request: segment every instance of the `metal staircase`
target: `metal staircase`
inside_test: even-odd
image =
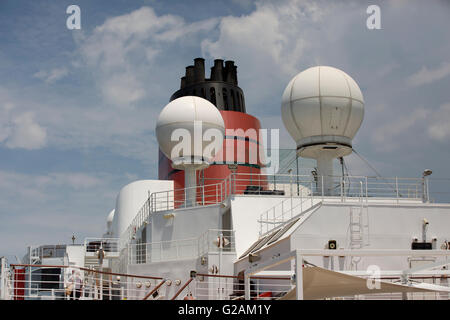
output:
[[[96,268],[100,267],[105,266],[105,263],[109,264],[110,260],[117,259],[119,258],[119,254],[118,245],[119,239],[111,238],[86,238],[84,246],[84,266],[90,268]]]

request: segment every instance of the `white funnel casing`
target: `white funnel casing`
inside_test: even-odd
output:
[[[360,88],[352,78],[344,72],[336,68],[324,66],[318,66],[307,69],[295,76],[288,84],[283,94],[282,101],[282,117],[285,127],[297,144],[297,155],[308,158],[317,159],[318,191],[328,195],[333,194],[333,159],[345,156],[352,152],[352,140],[360,127],[364,116],[364,100]]]
[[[159,116],[156,127],[156,133],[158,142],[161,150],[172,162],[172,167],[178,169],[184,170],[185,176],[186,200],[186,204],[192,205],[195,201],[196,197],[196,171],[207,167],[212,163],[215,156],[222,148],[225,126],[224,121],[219,111],[212,103],[205,99],[195,96],[184,96],[172,101],[164,107]],[[204,134],[208,131],[207,138]],[[191,139],[186,142],[185,139]],[[214,138],[211,138],[211,133]]]

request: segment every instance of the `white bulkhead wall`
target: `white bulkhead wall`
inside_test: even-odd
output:
[[[174,190],[173,181],[169,180],[137,180],[123,187],[120,191],[116,199],[116,206],[112,225],[113,237],[119,238],[125,230],[126,230],[148,198],[150,193]]]
[[[284,201],[286,202],[284,209],[289,210],[291,205],[290,201],[285,201],[291,199],[281,196],[253,196],[234,196],[231,201],[231,211],[233,228],[235,232],[236,252],[238,257],[244,253],[259,237],[260,227],[259,221],[263,213]],[[305,199],[298,198],[292,198],[292,206],[300,209],[299,203]],[[303,208],[306,209],[311,205],[309,203],[305,203]],[[269,213],[268,219],[272,218],[271,211]],[[277,216],[279,213],[277,210]]]
[[[364,214],[363,222],[368,224],[368,228],[363,229],[363,238],[369,242],[363,249],[385,249],[410,250],[413,237],[422,242],[422,234],[423,218],[429,222],[426,234],[426,242],[431,242],[435,238],[435,247],[438,251],[445,240],[450,240],[450,205],[443,204],[401,205],[395,205],[383,204],[379,205],[371,204],[368,210],[368,215]],[[298,249],[325,249],[329,240],[337,240],[337,249],[350,249],[350,236],[349,232],[350,216],[350,207],[346,205],[324,204],[296,229],[291,238],[291,250]],[[403,269],[407,267],[407,257],[392,258],[379,256],[372,258],[364,258],[359,267],[363,268],[371,264],[376,264],[382,268]],[[309,261],[322,267],[322,258],[312,257],[304,257]]]
[[[79,266],[84,267],[85,252],[84,249],[85,249],[83,245],[68,245],[66,248],[67,257],[71,266]]]

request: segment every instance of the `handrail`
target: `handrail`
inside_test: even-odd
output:
[[[324,178],[311,175],[273,174],[232,173],[225,178],[206,178],[202,180],[221,181],[217,183],[200,185],[196,187],[184,188],[150,193],[148,197],[125,232],[121,236],[120,248],[124,247],[134,234],[148,219],[150,215],[160,211],[175,210],[199,206],[216,205],[228,200],[231,195],[262,195],[267,196],[272,191],[274,195],[287,197],[286,190],[290,187],[290,196],[295,186],[297,194],[303,188],[310,187],[311,197],[340,196],[343,203],[348,198],[355,198],[360,197],[362,192],[365,198],[383,198],[396,199],[397,203],[402,199],[421,200],[425,202],[430,202],[429,187],[429,181],[435,179],[363,176],[359,175],[353,176],[329,176],[333,184],[331,194],[324,194],[323,185],[319,183]],[[195,199],[185,199],[191,188],[196,188]],[[250,186],[256,187],[256,190],[245,190]],[[272,186],[275,190],[268,190]],[[433,192],[440,195],[444,193]],[[363,190],[359,190],[361,185]],[[282,191],[277,193],[274,191]]]
[[[78,269],[82,271],[91,272],[95,273],[102,274],[117,276],[129,277],[145,279],[149,279],[156,280],[163,279],[162,277],[146,276],[130,274],[118,273],[103,271],[76,266],[53,265],[46,265],[26,264],[10,264],[10,266],[14,268],[17,267],[23,267],[44,268],[65,268]]]
[[[158,285],[145,296],[142,300],[147,300],[148,298],[149,297],[161,287],[166,281],[164,278]]]
[[[128,247],[129,252],[128,257],[128,263],[132,264],[136,264],[159,261],[164,255],[164,260],[177,260],[197,257],[209,252],[215,252],[212,246],[212,241],[221,235],[229,241],[226,247],[221,249],[225,252],[235,252],[234,231],[232,230],[209,229],[198,237],[194,238],[180,239],[175,240],[152,242],[148,243],[130,244]],[[154,249],[158,254],[154,255]],[[180,248],[184,248],[184,250],[180,250]]]
[[[260,237],[263,233],[263,224],[272,224],[273,226],[270,230],[268,226],[266,228],[266,233],[276,228],[284,222],[285,213],[290,213],[290,219],[301,214],[305,211],[310,208],[314,205],[314,194],[312,191],[312,186],[309,190],[303,187],[302,190],[299,190],[299,197],[295,197],[296,203],[299,198],[298,203],[294,205],[294,198],[291,191],[291,196],[281,201],[281,202],[266,210],[260,215],[260,219],[258,221],[260,224]],[[309,194],[303,200],[303,191],[306,189]],[[281,206],[281,213],[276,217],[276,209]],[[304,209],[304,203],[311,201],[311,205]],[[294,209],[298,208],[300,206],[300,212],[294,215]],[[269,219],[269,212],[273,212],[273,218]],[[291,205],[285,205],[289,201]],[[288,209],[284,210],[286,206]],[[266,219],[264,221],[264,214]]]
[[[175,300],[188,285],[192,282],[194,278],[192,276],[176,293],[171,299],[171,300]]]
[[[238,275],[236,276],[231,275],[211,274],[197,273],[196,276],[210,277],[223,278],[229,278],[243,280],[245,279],[243,277]],[[279,277],[261,276],[250,276],[251,279],[268,280],[291,280],[291,277]]]

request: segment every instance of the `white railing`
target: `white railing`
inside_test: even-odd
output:
[[[401,178],[395,177],[391,178],[358,176],[331,176],[327,177],[323,176],[303,175],[267,175],[233,174],[231,181],[233,185],[233,193],[254,194],[269,195],[273,194],[291,196],[289,195],[299,196],[301,192],[304,188],[308,188],[316,196],[332,196],[344,198],[351,197],[359,197],[361,192],[361,183],[363,187],[364,193],[367,197],[417,199],[427,198],[425,180],[421,178]],[[330,181],[332,187],[331,190],[324,190],[324,180]],[[253,189],[248,188],[253,185]]]
[[[11,265],[10,277],[8,277],[7,282],[10,289],[9,300],[142,300],[152,289],[165,280],[161,277],[142,275],[122,274],[109,272],[104,269],[90,269],[76,266],[40,265]]]
[[[97,254],[98,250],[103,249],[106,258],[109,256],[117,256],[119,252],[119,239],[115,238],[86,238],[84,242],[85,254],[93,256]]]
[[[450,264],[450,250],[406,250],[384,249],[358,249],[354,250],[348,249],[333,250],[321,249],[299,249],[276,256],[248,267],[244,273],[245,298],[250,300],[252,288],[251,279],[260,272],[265,272],[266,276],[280,272],[290,274],[296,287],[295,293],[291,298],[302,300],[309,297],[304,291],[304,268],[314,267],[324,264],[320,268],[334,270],[337,274],[341,273],[365,279],[369,278],[374,281],[391,281],[411,287],[420,283],[426,283],[425,279],[431,279],[433,283],[447,288],[433,288],[428,292],[407,292],[408,299],[449,299],[449,284],[447,280],[450,275],[450,271],[441,267]],[[398,297],[397,293],[381,293],[371,287],[374,293],[342,297],[337,296],[332,299],[365,299],[375,297],[377,293],[383,298],[388,299],[394,296]],[[374,258],[383,259],[383,265],[391,264],[399,266],[399,257],[405,257],[403,264],[405,269],[401,270],[383,269],[379,266],[374,264]],[[345,268],[345,261],[354,257],[360,257],[356,271]],[[277,270],[280,265],[291,265],[290,271],[284,268]],[[411,267],[411,261],[419,261],[418,267]],[[318,299],[327,297],[326,290],[321,298],[316,294],[312,294]],[[339,264],[330,263],[330,259],[336,259]],[[429,262],[426,258],[431,258],[433,262]],[[396,287],[392,292],[399,292]],[[288,263],[290,261],[295,263]]]
[[[152,212],[150,205],[151,201],[150,200],[150,193],[149,196],[140,209],[124,233],[120,236],[119,247],[121,249],[127,246],[128,241],[132,239],[136,232],[143,224],[147,222],[149,217]]]
[[[427,283],[447,287],[450,271],[441,267],[449,264],[450,250],[326,250],[306,249],[289,252],[249,266],[243,275],[226,275],[213,272],[206,274],[188,271],[185,275],[177,278],[167,278],[138,274],[114,273],[104,268],[91,269],[77,266],[39,265],[25,265],[11,264],[5,274],[7,295],[2,295],[3,299],[24,300],[154,300],[162,299],[235,300],[250,299],[255,300],[280,299],[296,287],[296,297],[300,299],[309,298],[303,290],[304,270],[313,266],[311,258],[315,263],[328,270],[330,259],[348,259],[354,256],[362,257],[359,270],[340,269],[338,272],[356,277],[400,283],[411,287],[420,283]],[[402,270],[380,269],[375,278],[373,272],[369,272],[368,266],[373,266],[373,258],[395,259],[394,263],[398,262],[398,256],[418,259],[433,258],[427,265],[420,263],[415,267],[407,266],[409,260],[405,259],[403,264],[407,269]],[[407,293],[407,299],[449,299],[449,291],[435,286],[435,292]],[[331,299],[400,299],[399,293],[378,293],[374,289],[373,294],[341,297],[334,297]],[[212,235],[224,234],[224,230],[211,230]],[[169,296],[164,296],[169,286],[175,289]],[[213,241],[211,250],[223,250]],[[283,268],[276,269],[280,266],[292,265],[290,271]],[[294,259],[294,264],[285,263]],[[210,239],[214,237],[204,237]]]
[[[167,278],[137,274],[115,273],[102,269],[91,269],[75,266],[39,265],[12,265],[10,276],[6,279],[10,293],[4,300],[161,300],[188,299],[205,300],[240,300],[244,298],[244,283],[241,277],[230,275],[192,273],[187,271],[184,277],[176,278]],[[251,282],[251,288],[250,292],[252,300],[270,300],[282,296],[292,288],[292,282],[290,277],[252,277]],[[164,295],[170,285],[174,290],[169,296]],[[18,274],[27,275],[31,273],[31,277],[19,277]]]
[[[9,280],[11,276],[11,274],[7,259],[4,257],[0,257],[0,300],[9,300],[11,295],[12,291],[9,285],[10,284]]]
[[[202,300],[244,300],[245,287],[243,279],[236,276],[219,275],[209,274],[208,275],[198,274],[194,280],[191,288],[185,294],[191,294],[195,299]],[[250,298],[253,300],[273,300],[283,296],[292,289],[293,285],[290,277],[254,277],[250,279]]]
[[[42,246],[31,248],[31,257],[32,259],[41,260],[44,258],[55,258],[60,257],[58,258],[64,257],[66,250],[66,245],[42,245]]]
[[[320,203],[324,199],[324,195],[315,195],[313,191],[314,190],[313,183],[309,182],[309,188],[300,184],[295,192],[291,190],[289,193],[290,197],[284,199],[276,205],[265,211],[260,215],[258,222],[260,225],[260,231],[259,233],[260,237],[279,227],[295,217],[298,217],[316,204]],[[359,181],[358,205],[362,208],[367,205],[368,197],[364,190],[362,181]],[[342,197],[343,201],[346,198]]]
[[[399,203],[404,200],[413,200],[427,202],[435,200],[450,202],[450,188],[444,189],[450,185],[450,179],[436,179],[439,189],[435,191],[428,178],[401,178],[395,177],[391,178],[360,176],[336,176],[328,177],[309,175],[275,174],[254,174],[234,173],[223,179],[203,179],[203,185],[195,187],[195,192],[190,188],[180,189],[151,193],[136,215],[129,227],[121,236],[120,248],[124,248],[128,242],[143,225],[147,223],[150,215],[159,212],[184,209],[198,206],[217,205],[227,200],[231,195],[252,196],[310,197],[316,199],[328,197],[343,202],[361,197],[361,193],[365,198],[376,199],[388,199],[394,203]],[[331,190],[324,190],[324,179],[331,186]],[[207,181],[214,181],[215,183],[209,185]],[[438,196],[430,197],[431,193]]]
[[[222,230],[212,229],[207,231],[199,237],[195,238],[176,240],[158,242],[130,244],[128,246],[128,264],[141,264],[165,261],[171,261],[196,258],[207,253],[213,253],[221,251],[235,253],[234,231],[230,230]],[[220,242],[217,239],[225,239]],[[218,245],[223,245],[220,249]]]
[[[218,204],[224,201],[227,195],[226,190],[226,186],[227,182],[224,180],[223,182],[219,183],[187,188],[152,193],[150,197],[150,202],[151,212],[166,211],[176,209],[182,209],[190,207],[212,205]],[[196,192],[191,192],[193,190]]]
[[[314,204],[319,203],[321,199],[314,199],[313,195],[303,198],[293,198],[285,199],[276,205],[262,213],[258,222],[260,225],[260,230],[259,234],[262,236],[284,224],[288,221],[303,214],[307,210],[314,206]]]

